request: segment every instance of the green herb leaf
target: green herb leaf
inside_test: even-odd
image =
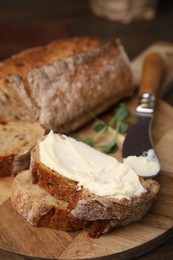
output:
[[[104,130],[106,131],[108,128],[108,126],[104,123],[100,123],[96,125],[94,129],[97,133],[98,132]]]
[[[93,114],[88,105],[86,107],[91,116],[95,119],[97,123],[94,129],[96,133],[91,137],[88,138],[84,140],[85,143],[91,146],[94,146],[97,141],[103,133],[104,133],[108,130],[108,126],[115,128],[116,132],[115,131],[115,136],[111,139],[114,140],[110,143],[106,145],[101,147],[104,153],[112,153],[117,151],[118,149],[117,140],[119,132],[120,133],[124,133],[128,131],[128,125],[126,121],[130,116],[131,118],[131,114],[126,104],[122,103],[120,103],[116,110],[114,115],[109,122],[110,123],[106,123],[102,121]]]
[[[126,133],[127,132],[129,128],[127,123],[125,122],[121,122],[119,126],[119,133]]]
[[[116,141],[115,140],[110,143],[102,147],[103,152],[108,153],[112,153],[117,151],[118,147]]]
[[[115,113],[114,117],[114,121],[122,121],[130,117],[131,115],[129,110],[127,106],[125,105],[127,104],[121,103],[120,104]]]
[[[91,146],[95,145],[94,144],[94,141],[92,137],[90,137],[86,139],[85,138],[84,143],[85,143]]]

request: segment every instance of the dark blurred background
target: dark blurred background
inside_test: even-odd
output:
[[[90,9],[88,0],[7,0],[0,0],[0,61],[26,48],[45,44],[55,39],[73,36],[98,36],[104,39],[116,37],[120,38],[130,58],[133,58],[150,45],[159,41],[164,41],[173,42],[173,1],[169,0],[162,0],[158,1],[156,18],[149,20],[134,21],[128,24],[126,24],[116,21],[112,21],[96,16]]]
[[[157,42],[168,42],[173,44],[173,0],[159,0],[156,10],[156,16],[150,20],[139,20],[126,24],[116,21],[111,21],[105,18],[96,16],[91,10],[89,4],[89,0],[0,0],[0,61],[27,48],[46,44],[54,40],[74,36],[96,36],[104,39],[115,38],[119,38],[123,44],[128,55],[132,59],[134,58],[148,47]],[[150,253],[146,257],[142,257],[139,259],[173,259],[173,238],[164,245]],[[171,92],[167,94],[164,98],[169,104],[173,105],[173,87]],[[149,2],[150,0],[145,0]]]

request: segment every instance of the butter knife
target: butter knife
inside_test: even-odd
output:
[[[162,58],[158,53],[154,52],[149,54],[148,54],[144,60],[142,76],[141,82],[139,90],[138,104],[136,108],[136,122],[129,131],[127,135],[123,144],[122,152],[123,162],[133,169],[139,176],[148,177],[155,176],[160,170],[160,164],[156,154],[154,150],[151,132],[151,129],[154,113],[156,97],[162,80],[164,68],[164,62]]]

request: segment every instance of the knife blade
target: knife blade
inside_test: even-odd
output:
[[[155,52],[148,54],[144,60],[142,76],[141,83],[139,89],[138,100],[138,104],[136,108],[136,122],[129,131],[125,139],[123,144],[122,151],[123,162],[133,169],[139,176],[147,177],[156,175],[160,169],[160,164],[154,149],[153,144],[151,132],[152,123],[154,115],[155,105],[157,94],[162,80],[164,69],[164,62],[160,54]]]

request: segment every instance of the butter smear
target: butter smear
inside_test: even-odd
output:
[[[39,143],[40,159],[42,163],[52,170],[65,177],[78,182],[77,189],[80,189],[82,186],[90,191],[90,192],[99,196],[107,196],[114,197],[119,199],[124,198],[130,199],[132,197],[140,195],[146,191],[140,182],[138,175],[128,166],[124,164],[119,162],[114,158],[98,151],[86,144],[65,135],[55,134],[52,131]]]
[[[140,176],[145,177],[151,177],[156,175],[160,170],[160,164],[157,158],[153,149],[151,149],[147,151],[146,155],[140,156],[128,156],[128,157],[123,159],[124,164],[128,165],[131,168]]]

